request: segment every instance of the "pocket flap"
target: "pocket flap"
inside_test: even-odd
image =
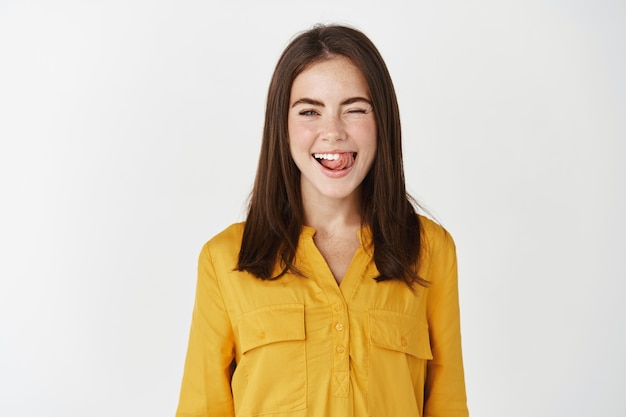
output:
[[[242,353],[243,353],[261,346],[282,341],[290,341],[305,340],[304,309],[304,305],[300,304],[286,304],[265,307],[248,312],[242,315],[238,322],[238,331]]]
[[[397,312],[384,310],[369,310],[368,314],[370,329],[370,340],[373,345],[383,348],[406,353],[421,359],[433,359],[430,343],[427,322],[423,319]]]

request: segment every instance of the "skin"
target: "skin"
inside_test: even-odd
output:
[[[315,242],[328,264],[336,280],[340,283],[359,244],[357,232],[361,226],[360,209],[360,186],[371,167],[376,154],[377,131],[375,119],[370,101],[369,89],[361,71],[348,59],[342,56],[336,56],[312,65],[296,77],[291,89],[288,127],[291,156],[301,172],[301,187],[306,225],[316,229]],[[341,171],[327,169],[316,160],[315,154],[339,154],[343,153],[357,154],[353,165]]]

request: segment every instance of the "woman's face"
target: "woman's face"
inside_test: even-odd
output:
[[[321,61],[312,65],[296,77],[291,89],[288,118],[288,131],[291,156],[301,173],[301,189],[303,197],[309,201],[320,201],[326,199],[340,200],[358,197],[358,191],[363,180],[369,171],[375,158],[377,143],[377,130],[368,87],[363,74],[350,60],[342,56],[337,56],[330,59]]]

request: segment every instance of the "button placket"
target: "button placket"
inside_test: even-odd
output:
[[[349,330],[347,312],[346,306],[341,303],[336,303],[333,307],[333,318],[332,327],[334,353],[333,351],[334,373],[333,383],[334,385],[333,394],[337,397],[347,397],[349,390]]]

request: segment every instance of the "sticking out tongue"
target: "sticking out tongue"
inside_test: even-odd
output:
[[[332,170],[340,170],[345,169],[351,167],[354,163],[354,156],[352,152],[348,152],[344,153],[340,153],[338,159],[336,160],[321,159],[320,163],[325,167]]]

